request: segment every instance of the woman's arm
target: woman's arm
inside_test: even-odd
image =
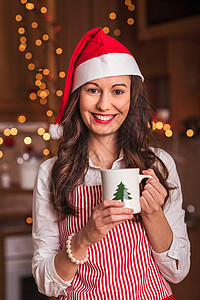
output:
[[[153,171],[154,170],[145,171],[144,174],[151,174],[154,178],[153,180],[149,180],[144,192],[143,193],[141,198],[142,214],[143,221],[151,244],[154,258],[161,272],[166,279],[174,283],[180,282],[188,273],[190,265],[190,245],[184,220],[184,212],[182,208],[182,196],[180,182],[173,159],[166,152],[161,151],[159,156],[167,166],[169,171],[169,183],[176,187],[175,189],[170,191],[170,195],[169,199],[165,205],[163,210],[161,209],[166,193],[165,189],[160,184]]]

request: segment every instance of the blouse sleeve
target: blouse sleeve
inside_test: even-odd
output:
[[[174,283],[178,283],[184,279],[189,272],[190,264],[190,243],[188,237],[186,225],[184,220],[185,216],[185,212],[182,208],[182,197],[181,186],[179,178],[173,158],[163,150],[160,150],[159,156],[168,168],[169,174],[168,183],[175,188],[170,191],[169,198],[167,202],[164,207],[164,213],[173,233],[173,240],[170,249],[162,253],[157,253],[152,250],[153,255],[156,262],[162,275],[170,282]]]
[[[33,223],[32,234],[34,249],[33,257],[32,262],[32,271],[39,291],[44,294],[48,296],[54,296],[65,295],[65,289],[70,285],[70,281],[66,282],[57,274],[54,265],[54,260],[55,256],[60,250],[59,236],[59,232],[57,220],[57,215],[50,203],[49,181],[50,177],[51,169],[55,158],[45,161],[40,167],[36,179],[33,196],[33,208],[32,212],[33,216]]]

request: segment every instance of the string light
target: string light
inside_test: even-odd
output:
[[[47,148],[43,150],[43,154],[46,156],[49,155],[50,152],[49,149],[48,150]]]
[[[27,3],[26,3],[25,7],[27,8],[25,9],[32,10],[34,9],[34,4],[29,2]]]
[[[2,153],[4,152],[0,151],[0,158],[2,158],[4,154]]]
[[[41,89],[46,89],[46,84],[43,82],[42,82],[39,87]]]
[[[35,43],[37,46],[41,46],[42,44],[42,40],[38,39],[35,41]]]
[[[18,118],[18,122],[21,123],[25,123],[26,121],[26,117],[24,115],[20,115]]]
[[[43,76],[41,73],[37,73],[35,77],[37,80],[42,80]]]
[[[124,2],[126,3],[124,4],[128,6],[131,5],[131,0],[127,0]]]
[[[33,29],[36,29],[38,27],[38,23],[36,22],[32,22],[31,26],[32,26]]]
[[[120,36],[121,34],[121,30],[119,29],[115,29],[114,32],[115,37],[116,36]]]
[[[30,101],[31,100],[36,100],[37,96],[36,93],[33,92],[29,94]]]
[[[22,21],[22,16],[20,15],[16,15],[15,20],[18,22]]]
[[[45,129],[43,128],[38,128],[37,132],[39,136],[40,135],[44,135],[45,131]]]
[[[44,132],[43,139],[47,141],[48,140],[50,140],[50,134],[46,132],[45,134]]]
[[[27,217],[26,219],[26,223],[29,224],[33,223],[32,222],[32,218],[31,217]]]
[[[25,32],[25,28],[24,27],[20,27],[18,30],[19,35],[20,34],[24,34]]]
[[[40,11],[42,11],[40,12],[44,14],[47,13],[47,8],[45,7],[41,7]]]
[[[36,80],[35,83],[36,86],[40,86],[41,85],[41,81],[40,80]]]
[[[47,34],[43,34],[42,38],[43,38],[44,41],[47,41],[49,39],[49,35]]]
[[[56,95],[60,97],[60,96],[64,95],[63,94],[62,90],[57,90],[56,93]]]
[[[109,14],[109,18],[112,20],[116,19],[116,13],[112,12]]]
[[[27,0],[21,0],[22,5],[23,4],[26,4],[27,2]]]
[[[46,113],[46,114],[48,117],[52,117],[53,115],[53,111],[52,110],[48,110]]]
[[[167,124],[167,123],[163,125],[163,129],[166,131],[171,129],[171,128],[170,124]]]
[[[127,22],[129,25],[133,25],[134,23],[134,19],[133,18],[129,18],[128,17]]]
[[[161,129],[163,128],[163,123],[161,122],[157,122],[156,124],[156,128],[160,130]]]
[[[186,134],[188,137],[192,137],[194,135],[194,131],[192,129],[188,129],[186,132]]]
[[[11,132],[10,134],[10,129],[9,128],[5,128],[3,132],[5,136],[10,136]]]
[[[57,48],[56,50],[56,54],[60,55],[60,53],[61,55],[63,51],[62,48]]]
[[[41,98],[40,101],[41,106],[42,105],[46,105],[47,103],[47,99],[45,98]]]
[[[43,71],[43,74],[47,76],[47,74],[48,76],[50,72],[49,69],[45,68]]]
[[[31,63],[29,64],[28,65],[28,69],[30,70],[34,70],[35,68],[35,64]]]
[[[108,34],[110,31],[109,27],[103,27],[103,30],[105,34]]]
[[[11,128],[10,132],[12,136],[13,134],[13,136],[17,135],[18,132],[17,128],[13,128],[15,127]]]
[[[27,40],[28,39],[24,36],[22,36],[21,35],[20,40],[21,43],[25,43]]]
[[[130,10],[131,11],[135,10],[135,5],[131,4],[128,6],[129,11]]]
[[[60,71],[59,73],[59,77],[62,78],[64,78],[66,75],[64,71]]]
[[[0,145],[4,144],[3,143],[3,139],[4,138],[0,137]]]
[[[29,60],[30,59],[32,58],[32,54],[29,52],[28,51],[25,55],[25,58]]]
[[[173,133],[171,129],[169,129],[165,131],[165,133],[166,137],[170,137],[174,134]]]
[[[33,142],[32,141],[31,137],[26,137],[24,139],[24,143],[27,145],[29,145]]]

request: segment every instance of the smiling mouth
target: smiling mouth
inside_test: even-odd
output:
[[[111,115],[104,115],[92,113],[93,117],[94,117],[99,120],[104,121],[109,121],[113,119],[116,115],[117,114]]]

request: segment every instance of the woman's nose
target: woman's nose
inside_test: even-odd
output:
[[[104,93],[100,94],[100,96],[96,105],[99,110],[104,111],[109,110],[111,106],[110,96],[109,93]]]

